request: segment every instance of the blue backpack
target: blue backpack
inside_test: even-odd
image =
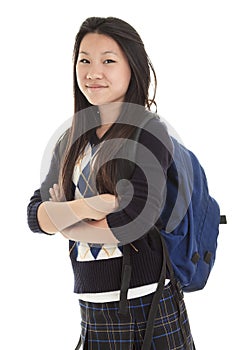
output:
[[[226,217],[220,214],[220,210],[219,205],[215,199],[210,196],[208,188],[207,179],[204,170],[196,156],[175,138],[171,137],[173,144],[173,160],[167,172],[167,190],[165,204],[161,216],[164,229],[160,230],[160,237],[163,241],[167,256],[172,266],[175,276],[181,285],[183,291],[188,292],[196,291],[204,288],[215,261],[219,229],[219,225],[226,222]],[[138,123],[138,127],[132,138],[136,145],[138,143],[142,127],[147,129],[147,123],[151,118],[155,118],[159,119],[158,115],[151,112],[146,112],[146,118],[140,119]],[[136,154],[136,148],[132,151]]]
[[[174,270],[174,274],[181,284],[183,291],[188,292],[196,291],[204,288],[215,261],[217,245],[217,240],[219,232],[219,224],[226,223],[226,217],[220,214],[220,209],[218,204],[215,199],[210,196],[206,176],[203,168],[194,154],[172,137],[174,148],[174,159],[168,171],[167,186],[167,197],[165,206],[162,215],[166,228],[160,231],[165,240],[172,266]]]
[[[177,140],[172,137],[174,148],[173,160],[168,170],[167,177],[167,191],[165,205],[161,215],[161,218],[164,224],[164,229],[159,230],[154,226],[154,233],[160,237],[163,251],[163,260],[161,273],[157,288],[154,294],[148,318],[142,350],[148,350],[151,345],[153,333],[153,327],[159,304],[165,284],[165,280],[168,272],[173,288],[175,297],[179,306],[184,292],[191,292],[203,289],[206,284],[215,261],[217,245],[217,241],[219,233],[219,225],[226,222],[226,217],[220,214],[220,210],[219,205],[215,199],[210,196],[206,176],[204,170],[195,155]],[[123,314],[127,313],[127,293],[130,283],[131,270],[132,270],[129,244],[123,247],[123,258],[121,287],[119,308],[119,312]],[[150,118],[158,116],[149,112],[149,116],[143,121],[138,129],[139,131],[134,134],[133,140],[137,142],[140,135],[140,128],[144,127]],[[185,341],[187,341],[182,320],[180,320],[180,325]]]

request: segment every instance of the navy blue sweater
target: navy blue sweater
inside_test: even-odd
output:
[[[152,283],[157,282],[160,274],[162,261],[160,241],[155,238],[151,239],[154,225],[162,227],[162,223],[159,218],[164,205],[166,194],[166,174],[172,160],[173,145],[166,128],[164,124],[154,117],[147,124],[147,130],[142,130],[139,140],[139,146],[137,148],[134,171],[130,179],[131,186],[126,184],[122,192],[119,204],[119,210],[111,214],[107,215],[107,222],[113,233],[119,241],[119,246],[132,242],[136,250],[132,248],[131,253],[132,265],[133,267],[130,288],[136,287]],[[71,251],[70,256],[74,273],[74,292],[79,293],[94,293],[111,291],[120,289],[121,279],[121,275],[122,257],[110,259],[98,260],[81,262],[76,260],[77,252],[76,248]],[[58,182],[58,176],[60,163],[61,149],[61,141],[59,141],[54,150],[49,171],[40,189],[36,190],[31,198],[27,208],[29,228],[34,232],[45,233],[40,227],[37,218],[37,211],[40,204],[44,201],[49,199],[49,189],[53,184]],[[90,141],[91,145],[95,145],[105,138],[98,139],[94,132]],[[70,248],[74,246],[74,242],[70,241]]]

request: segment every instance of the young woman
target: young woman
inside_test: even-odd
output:
[[[28,225],[33,232],[52,234],[59,232],[69,240],[71,258],[75,281],[74,292],[78,295],[81,313],[81,342],[84,349],[154,349],[158,350],[177,349],[194,349],[186,308],[181,294],[176,286],[168,280],[162,290],[156,313],[153,320],[149,346],[143,341],[148,328],[148,320],[154,295],[158,289],[163,263],[163,249],[157,233],[164,223],[159,219],[164,203],[166,191],[166,174],[172,159],[173,146],[165,125],[157,118],[148,118],[148,112],[155,101],[156,79],[155,72],[146,52],[141,38],[132,26],[120,19],[111,17],[105,18],[92,17],[83,22],[76,37],[73,56],[74,112],[72,126],[61,136],[55,147],[49,171],[40,189],[36,190],[28,206]],[[128,247],[128,254],[131,260],[131,268],[125,267],[123,247]],[[154,85],[154,95],[149,99],[149,85]],[[139,129],[140,133],[135,152],[135,134]],[[128,302],[121,304],[124,294]],[[146,127],[139,128],[145,120]]]

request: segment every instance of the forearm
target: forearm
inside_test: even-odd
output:
[[[58,202],[46,201],[41,204],[38,208],[37,216],[39,224],[42,230],[48,233],[52,234],[57,232],[61,232],[65,228],[76,223],[84,218],[82,214],[82,206],[80,205],[79,215],[74,209],[75,201],[69,202]],[[77,202],[76,207],[78,206]]]
[[[83,221],[76,224],[63,230],[62,233],[65,237],[73,241],[78,241],[90,243],[101,244],[115,244],[119,243],[119,242],[113,234],[107,223],[106,219],[102,219],[104,220],[94,221]]]
[[[102,219],[109,213],[115,210],[116,206],[116,202],[115,197],[107,194],[105,195],[101,195],[89,198],[83,198],[71,201],[65,202],[58,202],[48,201],[44,202],[39,206],[38,211],[38,221],[42,230],[48,233],[52,234],[59,231],[60,232],[66,228],[75,224],[87,218],[92,219],[98,220]]]

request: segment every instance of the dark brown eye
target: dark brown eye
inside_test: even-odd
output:
[[[104,62],[106,64],[113,63],[117,62],[111,59],[106,59]]]
[[[84,58],[78,61],[81,63],[85,63],[83,64],[91,63],[86,59]]]

